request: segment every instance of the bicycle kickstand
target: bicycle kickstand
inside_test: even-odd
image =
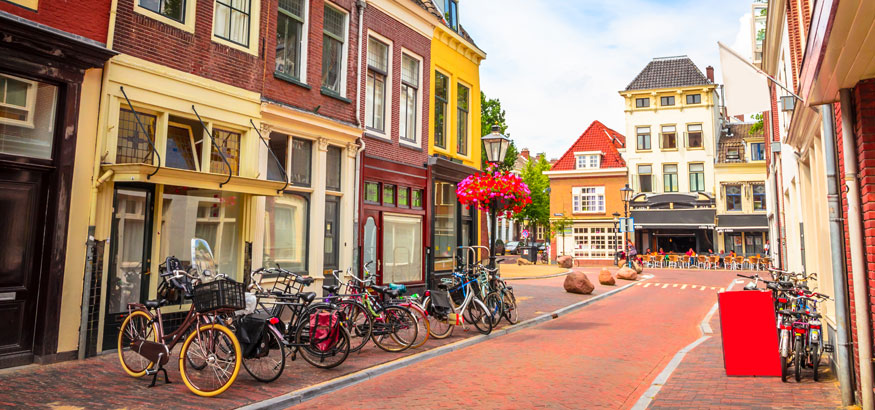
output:
[[[146,369],[146,375],[152,375],[152,379],[151,383],[147,388],[155,387],[157,381],[158,373],[163,372],[165,384],[171,384],[166,370],[161,362],[161,358],[163,355],[163,353],[159,354],[158,367],[157,369]]]

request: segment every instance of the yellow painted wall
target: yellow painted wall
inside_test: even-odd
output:
[[[74,170],[72,183],[67,238],[67,248],[62,292],[58,347],[58,352],[77,351],[78,344],[87,236],[90,207],[90,187],[92,182],[95,147],[97,136],[98,110],[103,69],[91,69],[85,72],[81,92]]]
[[[431,108],[429,114],[429,142],[428,155],[440,154],[461,160],[464,165],[480,169],[481,163],[481,110],[479,64],[485,56],[482,52],[471,47],[467,42],[459,41],[460,37],[446,27],[438,26],[432,39],[430,81]],[[434,146],[434,133],[435,115],[434,111],[435,75],[436,70],[449,77],[449,86],[447,150]],[[457,87],[460,83],[470,88],[470,123],[469,130],[470,148],[468,156],[459,155],[457,151]]]

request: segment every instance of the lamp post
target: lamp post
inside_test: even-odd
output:
[[[633,190],[630,188],[628,182],[624,187],[620,189],[623,201],[624,201],[624,214],[625,222],[628,226],[629,205],[632,198]],[[632,263],[628,248],[627,233],[628,229],[624,229],[624,250],[626,254],[627,264],[628,267],[632,267]]]
[[[482,141],[484,146],[488,164],[498,164],[504,161],[510,142],[509,138],[501,134],[501,129],[499,124],[492,125],[491,134],[482,137]],[[499,198],[492,198],[489,204],[490,229],[491,231],[489,248],[490,254],[490,268],[496,268],[496,263],[495,248],[497,229],[497,209],[499,205]]]
[[[618,263],[618,247],[616,243],[618,240],[618,229],[619,217],[621,216],[618,212],[614,212],[612,215],[613,216],[614,230],[614,245],[615,243],[614,250],[615,260],[614,265],[616,266]]]

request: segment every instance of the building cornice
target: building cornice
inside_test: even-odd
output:
[[[466,40],[460,35],[442,24],[435,25],[434,38],[436,39],[466,58],[467,59],[478,65],[486,58],[486,53],[475,46]]]
[[[563,178],[586,177],[609,176],[626,176],[627,172],[626,166],[621,168],[604,168],[592,169],[568,170],[546,171],[542,173],[551,178]]]
[[[763,43],[762,70],[774,76],[776,74],[779,63],[781,46],[782,46],[783,30],[786,21],[785,14],[786,2],[780,1],[771,1],[768,3],[766,27],[766,36]]]

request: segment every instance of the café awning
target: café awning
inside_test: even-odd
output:
[[[713,229],[715,225],[716,210],[712,209],[668,209],[664,210],[633,210],[631,215],[634,219],[635,229]]]
[[[736,231],[740,232],[744,231],[763,232],[769,230],[768,217],[764,214],[740,214],[736,215],[730,214],[717,215],[717,230],[731,232]]]

